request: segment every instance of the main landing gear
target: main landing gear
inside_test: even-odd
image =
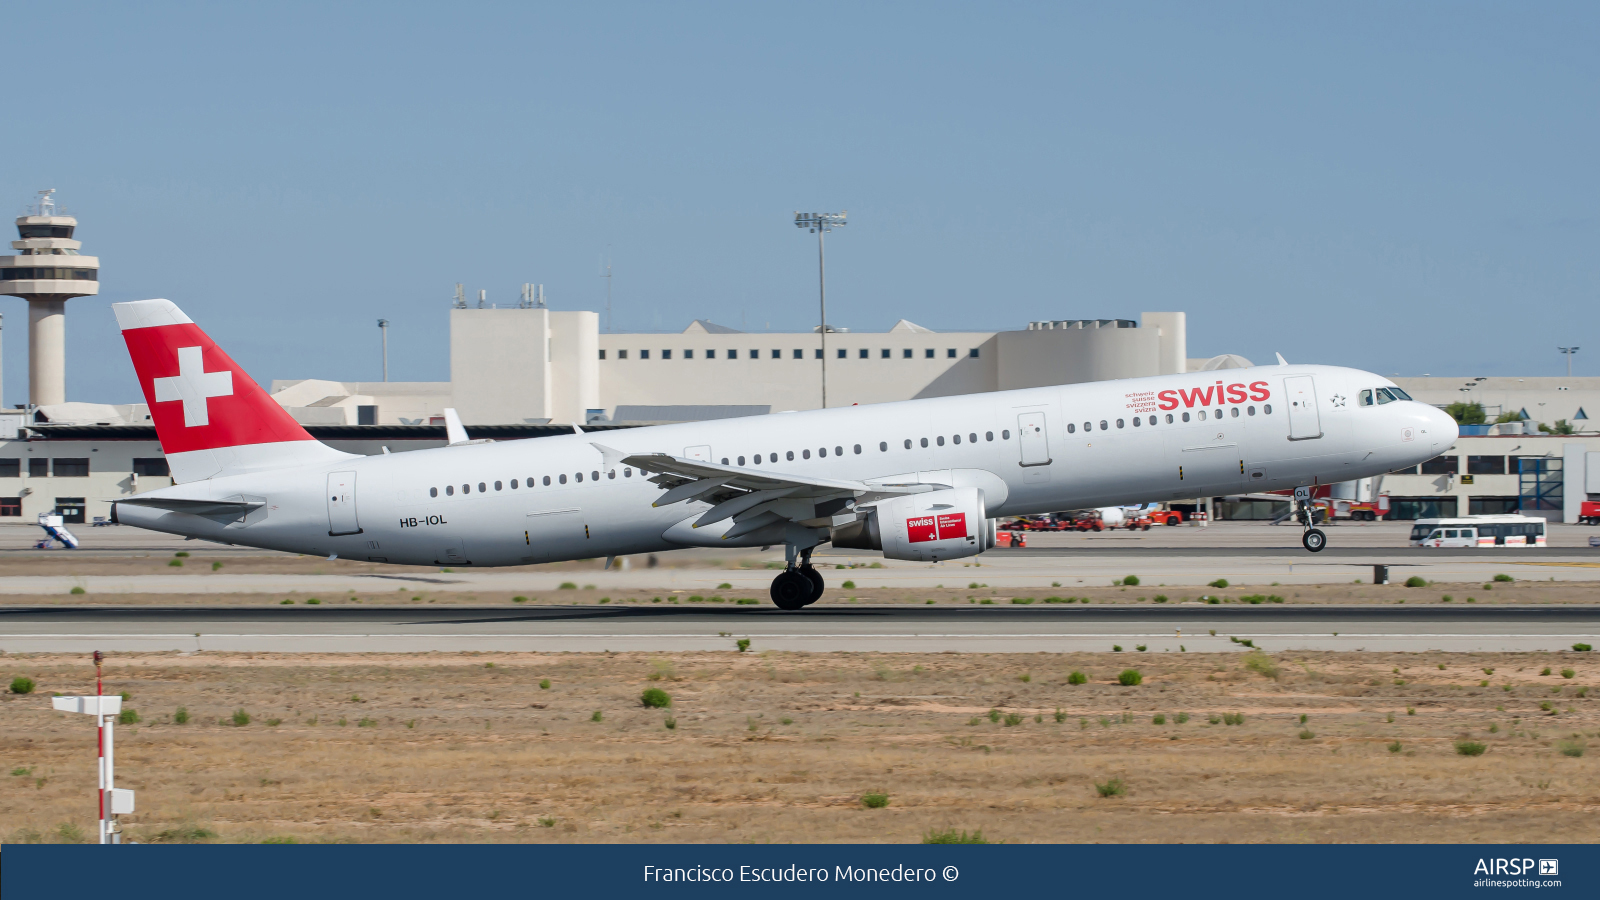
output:
[[[799,565],[795,560],[795,553],[791,550],[788,567],[773,580],[770,590],[771,599],[779,608],[790,611],[799,610],[819,600],[826,586],[823,577],[811,564],[812,547],[798,551]]]
[[[1320,552],[1327,545],[1327,537],[1323,531],[1315,527],[1315,508],[1311,501],[1311,489],[1306,487],[1296,487],[1294,496],[1295,516],[1305,528],[1302,538],[1303,547],[1311,552]]]

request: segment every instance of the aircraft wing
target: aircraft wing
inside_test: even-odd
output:
[[[886,497],[929,490],[931,485],[870,483],[721,465],[705,461],[655,453],[627,455],[619,462],[653,474],[650,480],[666,490],[653,504],[656,508],[682,502],[704,501],[713,505],[693,524],[697,529],[732,517],[736,522],[723,537],[729,539],[784,520],[815,528],[841,524],[855,519],[854,508]]]

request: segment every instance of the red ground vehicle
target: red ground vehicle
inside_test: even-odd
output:
[[[1182,513],[1174,510],[1158,510],[1147,510],[1146,515],[1153,524],[1175,526],[1180,525],[1183,521]]]
[[[1584,501],[1581,503],[1579,523],[1587,525],[1600,525],[1600,502],[1590,501]]]

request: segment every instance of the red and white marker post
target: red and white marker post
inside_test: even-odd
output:
[[[93,657],[96,668],[96,696],[52,697],[53,708],[60,711],[75,712],[94,715],[97,723],[98,773],[97,798],[99,816],[98,825],[98,844],[121,844],[121,832],[115,816],[134,812],[134,791],[114,788],[114,719],[121,711],[122,696],[105,696],[103,692],[102,667],[104,654],[95,650]]]

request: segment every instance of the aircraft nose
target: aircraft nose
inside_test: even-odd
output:
[[[1450,414],[1438,408],[1429,408],[1426,429],[1435,450],[1447,449],[1457,442],[1460,433],[1458,424]]]

